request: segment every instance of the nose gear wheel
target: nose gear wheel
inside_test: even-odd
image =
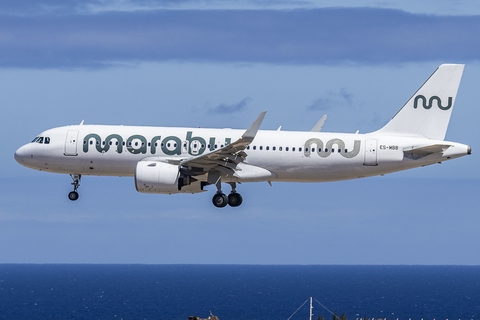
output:
[[[68,194],[68,198],[72,201],[74,201],[78,199],[79,197],[77,190],[80,185],[81,175],[77,174],[70,174],[71,177],[73,181],[71,184],[74,186],[74,190],[72,191]]]

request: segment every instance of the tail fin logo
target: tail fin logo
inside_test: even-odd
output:
[[[433,105],[433,101],[437,100],[436,101],[438,107],[442,110],[447,110],[451,108],[452,106],[452,97],[448,97],[448,105],[446,106],[442,106],[442,104],[441,99],[437,96],[431,96],[429,100],[427,105],[427,100],[425,96],[421,95],[419,95],[415,97],[414,102],[414,108],[416,109],[418,104],[418,100],[422,100],[422,104],[425,109],[430,109]]]

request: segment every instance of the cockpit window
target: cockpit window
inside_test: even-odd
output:
[[[36,137],[32,140],[31,144],[32,143],[49,144],[50,142],[50,138],[48,137]]]

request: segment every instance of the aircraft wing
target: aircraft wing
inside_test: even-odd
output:
[[[415,160],[417,160],[426,156],[436,153],[444,153],[450,146],[451,145],[436,144],[434,145],[419,147],[408,147],[403,149],[405,157]]]
[[[233,175],[238,164],[245,161],[247,154],[243,151],[254,139],[265,116],[266,112],[262,112],[252,124],[238,140],[220,149],[205,154],[181,160],[177,164],[184,166],[202,168],[206,171],[208,171],[214,168],[226,174]]]

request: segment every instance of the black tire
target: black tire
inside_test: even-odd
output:
[[[215,207],[221,208],[225,207],[228,203],[228,199],[226,195],[222,193],[220,194],[218,193],[214,195],[212,201]]]
[[[73,191],[68,194],[68,198],[72,201],[74,201],[78,199],[79,197],[79,196],[78,192],[74,191]]]
[[[237,207],[241,205],[243,201],[243,200],[242,196],[238,193],[231,193],[228,197],[228,204],[232,207]]]

